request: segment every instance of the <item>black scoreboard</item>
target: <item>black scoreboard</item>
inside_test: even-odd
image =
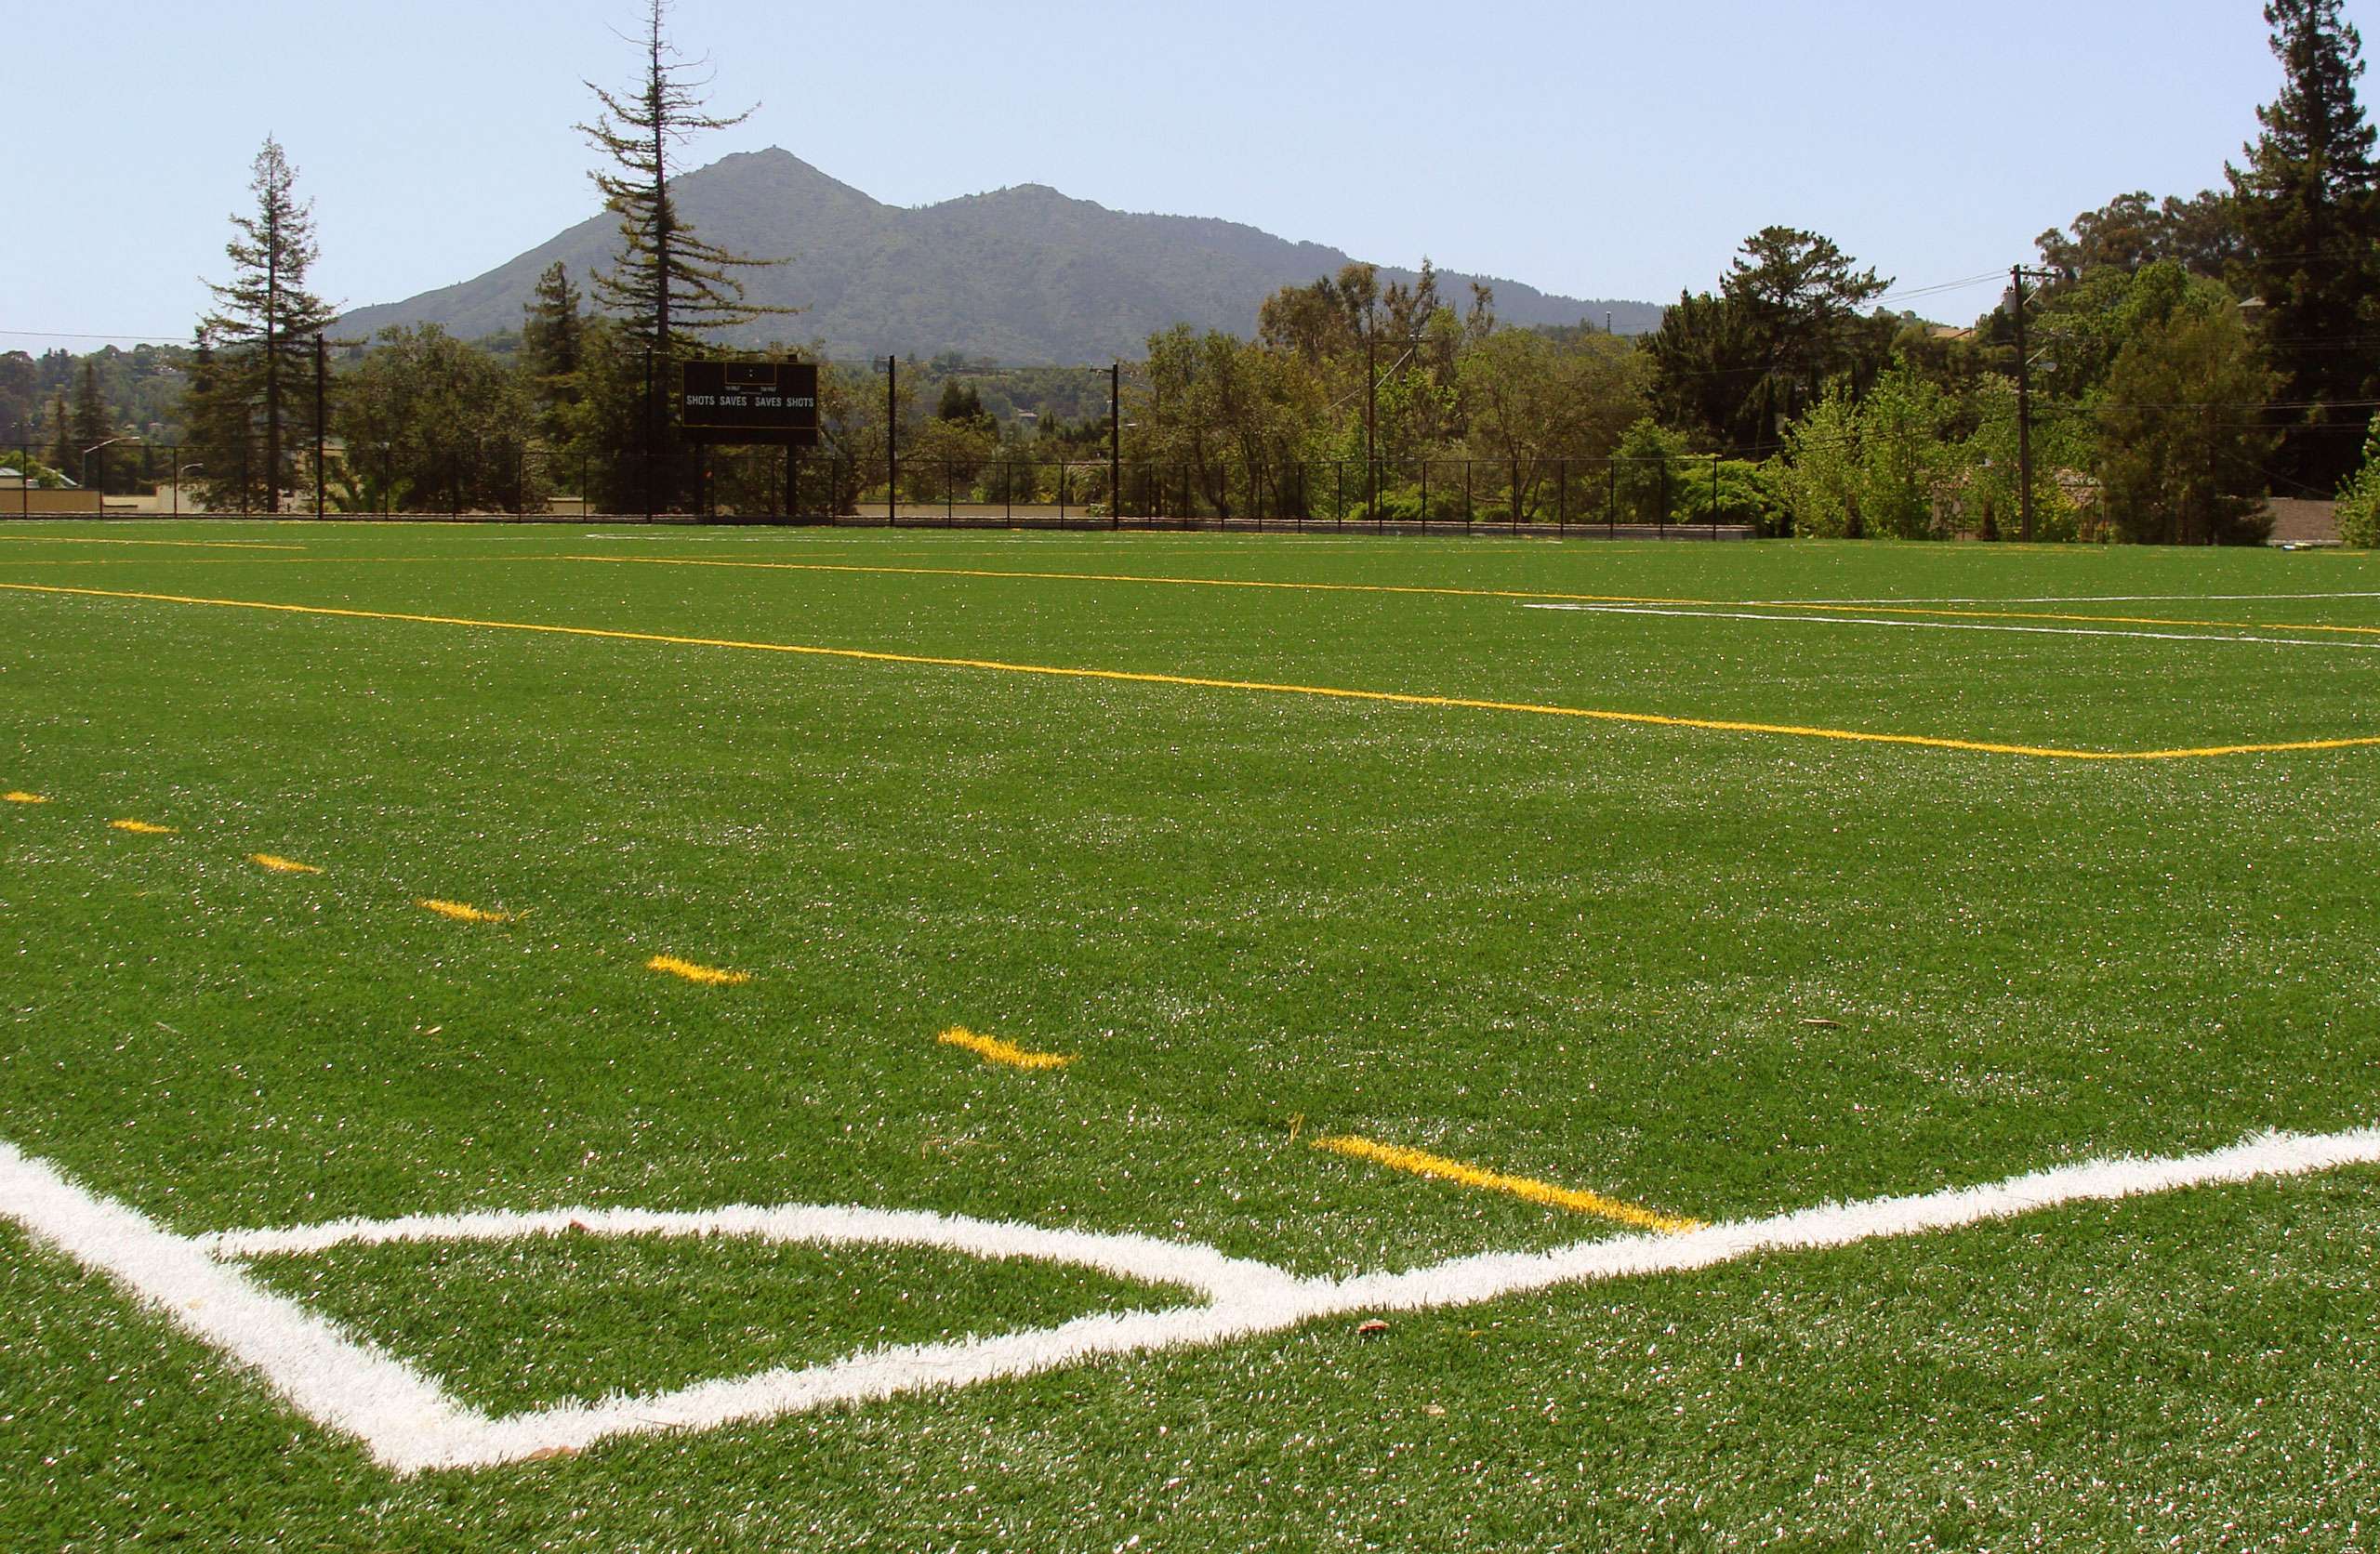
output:
[[[688,362],[682,367],[681,422],[688,441],[813,446],[819,443],[818,365],[809,362]]]

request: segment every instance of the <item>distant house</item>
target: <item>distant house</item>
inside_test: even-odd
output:
[[[2276,545],[2327,546],[2339,544],[2335,501],[2274,497],[2268,499],[2266,508],[2275,520],[2269,543]]]

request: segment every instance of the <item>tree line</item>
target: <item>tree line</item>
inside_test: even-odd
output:
[[[1141,361],[1121,364],[1120,458],[1167,470],[1162,496],[1222,513],[1310,510],[1317,468],[1336,471],[1335,510],[1362,518],[1450,517],[1460,465],[1464,510],[1524,520],[1586,509],[1580,470],[1601,468],[1603,510],[1742,522],[1772,534],[1877,537],[2013,536],[2021,511],[2038,538],[2216,543],[2264,538],[2266,495],[2339,495],[2346,537],[2372,544],[2380,509],[2380,166],[2360,98],[2360,40],[2335,0],[2272,0],[2263,7],[2283,84],[2222,187],[2183,199],[2129,192],[2037,239],[2038,259],[1971,328],[1944,327],[1895,302],[1895,284],[1817,232],[1776,225],[1752,234],[1709,289],[1685,291],[1650,336],[1503,326],[1488,289],[1445,297],[1428,263],[1409,286],[1360,263],[1267,299],[1249,337],[1181,326],[1153,336]],[[273,510],[320,479],[326,507],[538,508],[561,488],[606,511],[708,504],[766,511],[783,492],[775,450],[691,450],[674,420],[674,373],[721,332],[783,310],[748,304],[739,276],[761,263],[707,244],[677,210],[669,187],[684,145],[742,118],[710,113],[696,72],[672,49],[655,2],[639,36],[636,77],[580,127],[602,161],[594,179],[622,230],[618,258],[591,276],[548,269],[512,336],[468,343],[428,325],[333,343],[331,309],[306,288],[315,239],[284,151],[268,139],[254,166],[252,212],[234,218],[231,275],[187,350],[88,359],[72,384],[52,358],[0,357],[0,408],[55,465],[157,407],[133,383],[178,388],[169,420],[213,506]],[[1080,461],[1086,500],[1119,500],[1096,467],[1110,451],[1104,373],[1010,368],[948,356],[898,364],[892,384],[862,364],[821,362],[822,504],[846,509],[880,481],[888,441],[899,443],[908,499],[1038,500],[1051,462]],[[818,357],[789,337],[757,356]],[[314,469],[318,439],[340,450]]]

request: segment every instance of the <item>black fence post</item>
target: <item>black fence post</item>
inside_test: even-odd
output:
[[[1463,493],[1463,519],[1466,536],[1472,533],[1474,518],[1473,491],[1474,481],[1474,461],[1466,458],[1464,462]]]
[[[324,517],[325,454],[326,438],[326,341],[319,332],[314,340],[314,451],[315,516],[318,520]]]
[[[1606,458],[1607,488],[1606,508],[1607,538],[1616,539],[1616,475],[1617,458]]]

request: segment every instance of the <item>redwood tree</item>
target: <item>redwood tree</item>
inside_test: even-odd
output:
[[[316,343],[335,315],[329,307],[306,288],[306,275],[318,256],[311,205],[295,193],[296,173],[277,141],[269,136],[253,165],[254,214],[231,217],[237,234],[225,248],[234,271],[230,283],[209,283],[218,306],[199,323],[198,340],[215,358],[203,388],[195,378],[185,402],[185,423],[236,434],[240,445],[203,448],[210,503],[221,507],[234,494],[241,508],[259,504],[272,513],[296,475],[298,447],[314,428],[314,402],[311,388]],[[247,440],[261,436],[261,457],[255,456]]]
[[[2246,149],[2246,165],[2226,168],[2248,257],[2241,274],[2265,303],[2265,338],[2283,377],[2281,472],[2313,494],[2324,494],[2355,465],[2369,410],[2355,403],[2367,398],[2380,354],[2357,342],[2373,333],[2362,312],[2380,272],[2373,255],[2380,239],[2380,207],[2375,206],[2374,128],[2366,121],[2355,86],[2364,71],[2359,33],[2341,15],[2341,0],[2272,0],[2263,8],[2285,77],[2280,96],[2257,112],[2264,131]]]

